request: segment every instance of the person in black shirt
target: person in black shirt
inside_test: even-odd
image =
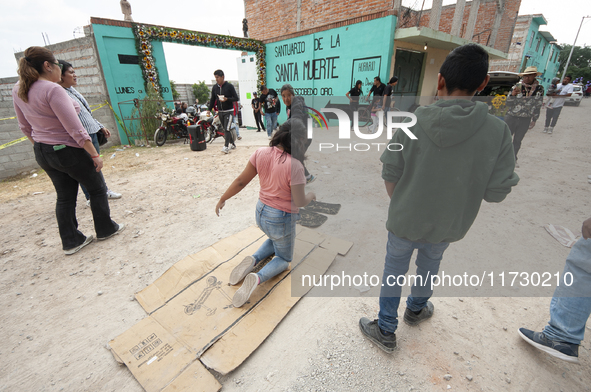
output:
[[[239,99],[233,85],[225,81],[224,74],[222,70],[219,69],[214,72],[216,83],[212,88],[212,93],[208,107],[210,112],[215,106],[224,130],[225,145],[221,152],[227,153],[226,154],[230,152],[230,143],[232,150],[236,148],[230,127],[234,126],[233,125],[234,107],[233,103]]]
[[[354,87],[349,91],[345,94],[349,100],[350,107],[352,112],[356,111],[358,108],[359,102],[359,98],[363,93],[361,88],[362,86],[362,82],[361,80],[357,80]]]
[[[398,78],[396,76],[392,76],[385,88],[383,94],[383,98],[382,107],[384,111],[384,113],[388,112],[389,109],[391,104],[391,98],[393,91],[394,88],[398,82]]]
[[[277,117],[280,112],[281,106],[279,101],[277,92],[273,89],[268,89],[264,84],[261,88],[262,93],[259,100],[261,104],[261,108],[264,112],[265,116],[266,128],[269,139],[271,139],[272,133],[277,126]]]
[[[376,97],[380,96],[380,98],[383,94],[384,90],[386,86],[382,83],[381,84],[381,80],[379,76],[374,77],[374,84],[370,90],[367,96],[367,100],[369,101],[369,97],[373,92],[374,96],[374,102],[376,99]]]
[[[259,99],[256,92],[254,92],[253,95],[254,97],[251,102],[251,105],[253,109],[253,112],[257,127],[257,132],[261,132],[261,126],[263,130],[266,130],[261,116],[261,107]]]

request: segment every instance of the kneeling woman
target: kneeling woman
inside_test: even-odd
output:
[[[306,182],[303,164],[303,138],[305,126],[300,120],[292,119],[283,124],[270,141],[270,146],[258,149],[250,158],[245,169],[233,182],[220,199],[216,206],[216,215],[225,206],[225,202],[238,193],[258,174],[260,183],[259,200],[256,207],[256,223],[269,238],[261,246],[252,256],[247,256],[231,273],[229,281],[233,286],[244,279],[243,285],[236,291],[232,302],[234,307],[242,307],[259,284],[279,274],[287,269],[293,257],[295,238],[295,225],[298,218],[299,207],[303,207],[316,198],[314,192],[305,193]],[[255,265],[275,253],[272,260],[257,273],[251,273]],[[292,150],[292,140],[294,145]]]

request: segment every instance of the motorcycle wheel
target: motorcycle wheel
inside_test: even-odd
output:
[[[202,127],[203,131],[206,144],[207,143],[209,143],[212,139],[212,132],[211,128],[207,128],[203,129]]]
[[[154,140],[157,146],[162,146],[166,141],[167,137],[167,133],[166,129],[157,129],[154,136]]]

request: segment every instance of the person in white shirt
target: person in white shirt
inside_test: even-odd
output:
[[[557,90],[552,93],[548,92],[548,96],[555,97],[551,104],[551,106],[549,105],[546,112],[545,126],[543,132],[545,133],[552,134],[557,121],[564,104],[567,98],[571,96],[573,91],[573,84],[570,83],[572,79],[571,75],[566,75],[563,80],[561,84],[557,85]]]

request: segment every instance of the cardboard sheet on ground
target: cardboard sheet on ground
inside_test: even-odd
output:
[[[230,301],[240,285],[228,286],[227,280],[232,269],[246,256],[252,254],[267,238],[257,227],[251,227],[178,262],[152,284],[135,295],[149,316],[109,343],[116,359],[128,366],[136,378],[147,391],[217,391],[222,387],[203,365],[225,374],[235,369],[260,345],[301,297],[307,293],[311,287],[301,285],[301,273],[323,275],[338,254],[345,255],[351,247],[352,243],[318,233],[312,230],[298,227],[294,254],[291,269],[261,284],[242,308],[234,308]]]

